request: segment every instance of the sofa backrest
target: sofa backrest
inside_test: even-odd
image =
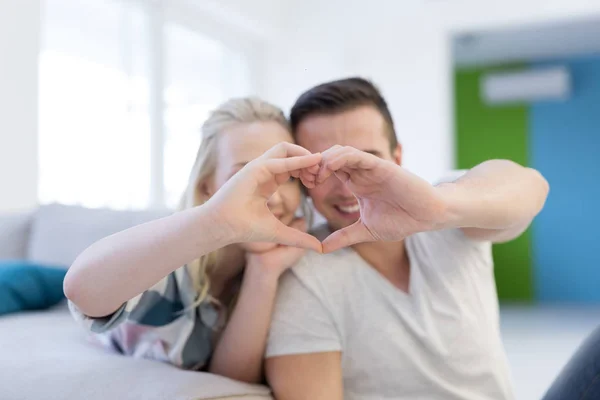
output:
[[[33,212],[28,213],[0,215],[0,260],[13,259],[25,259],[27,255],[31,223],[33,218]]]
[[[104,209],[89,209],[81,207],[53,204],[40,207],[35,213],[31,226],[27,251],[27,259],[36,262],[53,265],[70,266],[78,255],[97,240],[130,227],[169,215],[171,211],[164,210],[142,211],[119,211]]]

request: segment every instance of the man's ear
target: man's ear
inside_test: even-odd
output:
[[[392,155],[393,159],[398,165],[402,165],[402,146],[399,142],[393,151],[392,150]]]

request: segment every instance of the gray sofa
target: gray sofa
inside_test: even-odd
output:
[[[88,342],[86,332],[74,322],[64,302],[46,311],[19,313],[0,317],[0,399],[79,399],[93,400],[98,399],[146,399],[192,400],[209,399],[272,399],[268,387],[249,385],[206,373],[185,371],[163,363],[129,358],[107,352]],[[89,209],[59,205],[48,205],[26,214],[0,216],[0,259],[25,259],[51,265],[70,265],[77,255],[95,241],[110,234],[167,214],[163,211],[132,212]]]

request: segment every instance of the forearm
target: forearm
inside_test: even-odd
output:
[[[140,225],[115,234],[98,241],[79,255],[69,270],[64,282],[65,294],[85,314],[92,317],[99,317],[111,314],[125,302],[151,287],[161,279],[178,268],[196,258],[229,244],[228,236],[219,226],[211,210],[202,205],[170,216]]]
[[[549,185],[539,172],[530,168],[523,167],[511,161],[503,160],[490,160],[478,165],[469,171],[455,182],[441,184],[435,188],[447,205],[448,221],[448,227],[468,227],[499,230],[527,225],[541,210],[545,202],[549,189]]]
[[[210,372],[248,383],[259,383],[263,375],[263,360],[270,323],[276,294],[278,277],[268,272],[247,267],[236,307],[216,347],[210,366]]]

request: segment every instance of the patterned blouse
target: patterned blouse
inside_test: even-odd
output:
[[[216,335],[223,327],[226,319],[224,310],[222,311],[214,304],[207,301],[194,308],[190,307],[198,296],[186,267],[181,267],[164,278],[151,288],[125,303],[111,315],[103,318],[92,318],[83,314],[73,303],[69,302],[69,307],[74,318],[92,333],[92,337],[105,347],[125,355],[156,360],[166,362],[185,369],[198,370],[206,368],[212,354]]]

